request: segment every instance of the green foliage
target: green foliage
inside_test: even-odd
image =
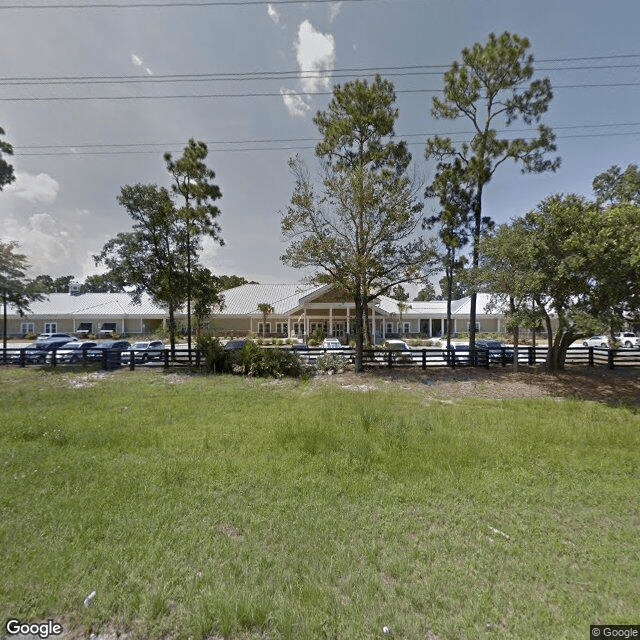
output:
[[[409,299],[409,295],[406,291],[402,285],[396,285],[392,290],[391,297],[396,300],[401,302],[405,302]]]
[[[2,191],[4,186],[11,183],[15,180],[15,177],[12,165],[7,162],[2,156],[5,155],[13,155],[13,146],[0,138],[0,191]],[[4,135],[5,133],[4,129],[0,126],[0,136]]]
[[[317,370],[324,373],[337,373],[345,370],[347,366],[347,362],[343,355],[332,353],[327,353],[317,358],[315,365]]]
[[[538,328],[541,320],[548,335],[549,351],[547,366],[551,369],[563,368],[567,348],[574,339],[593,332],[603,325],[613,331],[621,328],[626,314],[635,313],[640,309],[640,231],[637,224],[640,209],[630,204],[614,205],[605,210],[578,195],[554,195],[542,201],[536,209],[506,225],[500,227],[494,237],[486,239],[483,245],[484,265],[480,273],[482,282],[495,292],[503,293],[509,301],[512,322]],[[557,317],[557,331],[552,332],[551,313]]]
[[[114,282],[131,287],[134,301],[139,301],[143,292],[148,292],[156,302],[167,306],[169,313],[169,329],[172,351],[175,347],[176,327],[174,317],[176,311],[185,301],[185,238],[168,190],[152,185],[135,184],[122,187],[118,201],[127,211],[133,222],[132,231],[119,233],[105,244],[100,254],[94,256],[95,264],[104,264],[109,271],[109,276]]]
[[[451,137],[433,136],[427,140],[426,157],[438,161],[435,177],[425,195],[441,199],[442,211],[438,217],[442,225],[441,237],[447,249],[445,267],[451,282],[461,265],[455,256],[472,236],[472,268],[478,268],[480,255],[480,239],[492,225],[491,218],[482,215],[483,190],[498,168],[508,160],[520,163],[524,172],[556,171],[560,163],[559,158],[549,159],[545,155],[556,150],[554,134],[548,126],[538,124],[538,136],[532,138],[500,137],[498,132],[519,121],[528,126],[538,123],[547,110],[552,97],[551,85],[548,78],[531,81],[534,73],[533,56],[527,53],[530,45],[528,39],[506,32],[499,36],[490,33],[486,44],[475,43],[471,48],[463,49],[461,62],[455,61],[444,75],[444,99],[436,96],[433,100],[432,114],[434,118],[453,120],[463,117],[469,119],[472,129],[471,138],[457,143]],[[472,290],[470,325],[474,328],[476,321],[476,295]],[[473,331],[471,341],[476,339]]]
[[[198,337],[196,344],[196,349],[201,353],[204,358],[205,368],[207,372],[216,374],[229,373],[233,372],[233,362],[232,353],[224,348],[219,338],[205,335]]]
[[[224,245],[218,220],[221,212],[214,202],[223,196],[218,185],[213,182],[215,174],[205,163],[208,153],[207,145],[203,142],[190,139],[180,158],[175,161],[170,153],[165,153],[164,158],[167,170],[172,178],[171,192],[182,201],[183,206],[177,208],[176,212],[185,248],[184,254],[186,269],[185,296],[187,304],[187,337],[189,349],[191,345],[191,305],[195,289],[195,268],[200,250],[202,238],[207,237],[220,245]]]
[[[467,397],[444,403],[418,389],[372,379],[373,391],[343,389],[340,384],[306,385],[284,379],[277,384],[237,376],[205,377],[146,371],[88,378],[93,387],[72,388],[73,375],[0,368],[0,467],[3,555],[0,616],[24,620],[61,619],[76,637],[127,635],[136,638],[318,639],[358,640],[380,638],[383,625],[391,626],[395,638],[558,638],[576,640],[585,636],[584,612],[631,625],[640,608],[638,540],[637,502],[640,417],[634,409],[559,398],[492,400]],[[82,598],[95,589],[98,593],[90,609],[82,607]],[[621,567],[612,586],[611,567]]]
[[[0,241],[0,295],[2,302],[2,314],[6,317],[8,305],[12,304],[21,315],[28,311],[30,302],[42,298],[40,291],[31,284],[26,275],[30,266],[26,255],[17,253],[18,243],[12,241],[7,243]],[[3,345],[6,350],[7,332],[7,323],[3,321]]]
[[[355,304],[356,370],[362,369],[363,319],[367,303],[395,285],[417,279],[429,266],[435,254],[432,245],[415,236],[423,204],[419,194],[421,188],[408,174],[411,157],[404,141],[395,142],[394,127],[398,115],[393,84],[377,75],[371,83],[362,79],[335,86],[328,110],[319,112],[314,119],[322,138],[315,151],[322,164],[319,186],[315,185],[306,167],[298,157],[289,161],[296,183],[290,205],[281,220],[281,229],[290,246],[282,257],[284,263],[294,267],[314,269],[316,281],[336,286]]]
[[[237,364],[243,368],[245,375],[260,377],[299,377],[304,371],[304,366],[296,354],[286,350],[271,348],[260,347],[252,342],[247,342],[240,351],[238,357]]]
[[[640,171],[637,165],[631,163],[623,173],[618,166],[612,166],[605,172],[600,174],[594,178],[592,185],[596,198],[597,205],[609,205],[629,203],[637,206],[640,205]]]
[[[432,301],[436,299],[436,293],[434,285],[431,281],[426,281],[423,288],[420,290],[414,299],[414,301]]]

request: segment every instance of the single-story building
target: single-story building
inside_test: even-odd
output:
[[[227,335],[266,334],[270,336],[307,338],[320,329],[326,335],[345,340],[353,335],[355,306],[344,294],[331,285],[315,286],[296,284],[246,284],[224,292],[224,308],[211,316],[208,328],[218,334]],[[42,300],[31,303],[29,312],[21,317],[13,307],[8,309],[7,328],[9,337],[20,337],[30,334],[68,332],[80,336],[89,334],[103,336],[114,333],[130,336],[151,334],[166,326],[168,314],[166,309],[154,303],[148,295],[143,295],[140,304],[134,303],[128,293],[81,293],[78,285],[71,285],[69,293],[52,293]],[[435,338],[446,335],[446,301],[410,302],[401,303],[382,294],[369,303],[369,324],[376,343],[396,335]],[[490,294],[478,294],[476,324],[477,332],[505,332],[504,314],[489,308]],[[452,302],[452,334],[458,334],[469,331],[470,297]],[[265,317],[259,308],[263,303],[274,309]],[[183,313],[177,313],[177,323],[184,323],[186,319]]]
[[[128,293],[81,293],[78,286],[71,285],[69,293],[49,293],[43,300],[31,302],[28,311],[21,317],[15,308],[9,306],[7,312],[7,336],[12,337],[22,337],[31,334],[66,332],[80,336],[89,334],[105,337],[112,334],[141,335],[154,333],[164,324],[168,315],[165,309],[155,304],[148,295],[143,295],[140,304],[134,303]]]
[[[224,292],[225,307],[211,317],[212,329],[218,333],[240,335],[247,334],[267,334],[273,336],[302,338],[313,335],[316,330],[322,330],[328,336],[344,339],[351,335],[354,325],[355,303],[331,285],[310,287],[298,284],[246,284]],[[380,295],[369,304],[369,323],[377,343],[392,335],[439,337],[446,335],[446,301],[410,302],[400,303],[394,299]],[[489,306],[491,295],[478,293],[476,321],[476,330],[483,332],[505,332],[505,322],[503,313],[490,310]],[[469,331],[470,297],[452,302],[452,334]],[[273,308],[266,318],[258,308],[263,303]]]

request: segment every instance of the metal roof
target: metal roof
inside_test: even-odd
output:
[[[53,293],[48,295],[42,300],[32,302],[29,306],[29,312],[25,313],[26,318],[40,317],[45,318],[63,317],[90,318],[120,318],[125,317],[164,318],[168,315],[166,309],[154,303],[148,294],[143,294],[139,305],[133,302],[130,293],[84,293],[80,295],[71,295],[67,293]],[[16,308],[10,307],[8,313],[13,316],[18,316]]]
[[[243,315],[262,316],[257,306],[262,303],[270,304],[274,309],[274,315],[285,315],[298,305],[300,298],[322,288],[299,284],[246,284],[223,292],[224,298],[224,307],[218,315]]]

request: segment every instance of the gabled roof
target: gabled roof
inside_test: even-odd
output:
[[[148,294],[143,294],[139,305],[133,302],[130,293],[86,293],[79,295],[71,295],[67,293],[53,293],[48,295],[42,300],[32,302],[29,306],[29,312],[24,315],[30,318],[36,317],[51,318],[63,316],[94,318],[115,318],[130,317],[163,318],[167,316],[166,309],[154,303]],[[9,307],[9,315],[18,316],[15,308]]]
[[[310,294],[322,288],[299,284],[245,284],[223,292],[224,298],[224,307],[219,315],[261,315],[257,305],[264,303],[270,304],[274,309],[274,315],[285,315],[298,306],[300,298]]]

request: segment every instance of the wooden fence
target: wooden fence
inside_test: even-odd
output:
[[[75,363],[60,362],[53,351],[43,358],[34,360],[26,348],[8,348],[0,351],[0,364],[10,366],[49,366],[53,367],[94,366],[107,370],[116,369],[124,366],[134,370],[139,367],[200,367],[205,359],[202,353],[194,349],[176,349],[173,356],[168,348],[151,354],[143,352],[114,352],[99,350],[85,352]],[[405,368],[458,367],[471,366],[489,368],[512,366],[513,358],[513,349],[489,350],[479,347],[473,356],[467,351],[459,351],[430,347],[424,347],[403,351],[393,351],[382,349],[366,349],[363,354],[363,364],[369,368]],[[593,347],[571,347],[567,353],[566,364],[608,368],[640,366],[640,349],[613,349]],[[331,354],[341,357],[348,363],[354,363],[356,350],[350,348],[334,349],[324,349],[319,346],[295,351],[304,363],[315,364],[320,357]],[[547,352],[547,346],[526,346],[518,348],[518,363],[531,366],[545,363]],[[263,347],[276,348],[289,351],[291,347]]]

